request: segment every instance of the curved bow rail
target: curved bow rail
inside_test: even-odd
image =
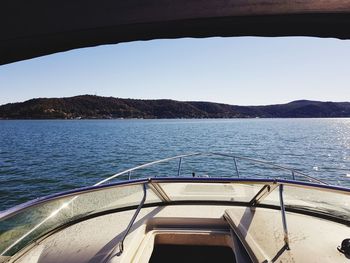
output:
[[[178,160],[177,172],[176,175],[180,176],[183,159],[198,156],[224,157],[232,160],[234,167],[235,177],[240,178],[241,177],[238,165],[238,161],[245,161],[265,167],[275,169],[289,173],[290,177],[289,179],[296,180],[300,178],[301,180],[316,183],[323,184],[327,185],[327,183],[321,180],[308,175],[297,170],[265,161],[246,157],[229,154],[213,152],[197,152],[195,153],[185,154],[163,159],[151,162],[134,167],[113,175],[93,185],[96,186],[101,185],[121,176],[126,175],[129,180],[132,178],[132,173],[138,170],[152,166],[162,163],[166,163],[171,161]]]

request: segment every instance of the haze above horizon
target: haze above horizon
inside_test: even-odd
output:
[[[19,102],[38,97],[68,97],[85,94],[140,99],[170,99],[182,101],[206,101],[240,105],[264,105],[285,103],[300,99],[337,102],[350,100],[350,90],[348,86],[350,82],[350,41],[346,40],[310,38],[302,37],[268,38],[246,37],[230,38],[185,39],[142,41],[74,50],[6,65],[0,67],[0,105],[12,102]]]

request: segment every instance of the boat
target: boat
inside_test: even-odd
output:
[[[93,186],[74,190],[37,199],[0,213],[0,262],[138,262],[238,262],[346,262],[350,256],[350,189],[331,185],[293,169],[268,162],[230,154],[209,152],[188,154],[168,158],[141,165],[116,174],[97,183]],[[201,158],[207,163],[211,158],[217,164],[225,164],[225,169],[214,165],[212,170],[202,171]],[[254,166],[262,170],[265,175],[258,178],[254,173]],[[184,163],[192,164],[192,169],[183,169]],[[136,175],[143,170],[148,177]],[[245,176],[253,173],[253,177]]]
[[[350,188],[334,186],[290,168],[254,159],[222,153],[193,153],[156,161],[121,172],[91,186],[40,198],[9,209],[0,213],[0,262],[32,263],[81,262],[238,262],[348,262],[350,258]],[[57,2],[39,0],[35,2],[20,0],[0,2],[0,65],[74,49],[93,46],[143,40],[189,37],[265,36],[305,36],[350,39],[350,4],[346,1],[338,0],[330,1],[264,0],[242,1],[213,0],[201,1],[196,0],[172,1],[165,0],[131,1],[90,0],[78,1],[64,0]],[[225,158],[225,165],[211,166],[212,170],[203,172],[200,167],[191,171],[183,171],[183,164],[189,158],[209,157],[216,160]],[[170,163],[155,171],[147,169],[165,163]],[[146,170],[145,176],[134,176],[141,169]],[[256,170],[259,164],[266,168]],[[243,166],[243,161],[253,164]],[[176,160],[176,165],[169,165]]]

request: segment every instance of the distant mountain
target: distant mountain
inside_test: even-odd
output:
[[[282,104],[262,106],[240,106],[208,102],[196,102],[192,101],[184,102],[172,100],[149,100],[125,99],[110,97],[104,97],[87,95],[64,98],[43,98],[33,99],[20,103],[11,103],[0,106],[0,119],[72,119],[77,118],[92,119],[96,118],[100,119],[121,118],[258,118],[280,118],[293,117],[297,118],[316,117],[350,117],[350,102],[326,102],[302,100],[290,102],[286,104]]]

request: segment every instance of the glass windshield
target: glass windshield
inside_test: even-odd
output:
[[[0,254],[6,256],[11,256],[31,242],[46,233],[62,225],[95,213],[123,207],[138,205],[141,201],[143,196],[143,188],[141,183],[136,185],[131,185],[100,189],[97,191],[82,193],[49,201],[30,207],[19,212],[0,221]],[[161,200],[151,191],[147,189],[147,198],[145,203],[159,202]]]
[[[286,208],[299,208],[313,212],[327,214],[348,221],[350,217],[350,192],[332,187],[318,187],[301,183],[286,183],[282,181],[255,181],[251,181],[234,179],[222,181],[208,178],[196,178],[170,179],[152,178],[150,182],[146,181],[112,185],[101,188],[97,187],[89,190],[83,189],[75,194],[67,195],[46,201],[42,201],[14,212],[0,219],[0,252],[2,256],[11,256],[29,244],[51,231],[61,226],[100,212],[112,210],[119,208],[125,208],[132,209],[139,205],[143,197],[143,183],[147,184],[146,199],[145,203],[158,205],[161,201],[165,201],[164,196],[168,198],[167,202],[178,201],[215,201],[242,205],[250,205],[252,201],[258,199],[261,204],[268,205],[280,206],[279,185],[284,184],[283,198]],[[270,186],[271,192],[266,196],[260,199],[266,189],[266,185]]]
[[[224,201],[245,202],[249,202],[258,192],[263,186],[259,184],[251,184],[229,183],[202,183],[194,182],[189,183],[160,183],[159,184],[167,194],[171,200],[175,201],[184,200],[193,200]]]
[[[326,214],[331,215],[335,217],[342,218],[349,221],[350,215],[350,196],[349,192],[331,191],[325,191],[322,189],[315,189],[296,186],[288,185],[284,185],[283,196],[286,207],[290,207],[309,210]],[[262,202],[264,204],[269,204],[278,205],[279,203],[278,191],[276,190],[266,197]]]

